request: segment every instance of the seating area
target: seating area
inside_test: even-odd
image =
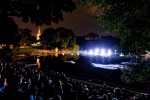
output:
[[[118,86],[111,88],[107,86],[107,83],[103,82],[102,87],[97,87],[93,85],[95,84],[89,84],[86,82],[75,80],[71,77],[62,72],[58,72],[54,70],[44,70],[40,69],[35,71],[35,67],[29,66],[25,64],[13,63],[14,62],[8,63],[1,59],[0,62],[0,100],[7,100],[11,99],[16,100],[150,100],[150,94],[146,93],[130,92],[128,89]],[[49,66],[44,66],[47,67]]]

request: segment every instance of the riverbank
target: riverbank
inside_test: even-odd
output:
[[[86,81],[92,80],[91,81],[91,82],[96,83],[95,80],[93,82],[94,77],[95,79],[97,75],[98,77],[102,78],[100,76],[104,77],[105,79],[108,78],[110,79],[108,80],[116,80],[118,79],[114,79],[119,76],[115,74],[117,73],[115,72],[109,72],[105,70],[106,71],[101,71],[99,70],[101,69],[97,68],[90,67],[88,63],[86,64],[89,66],[84,67],[85,63],[84,62],[78,63],[78,65],[73,67],[69,65],[65,65],[65,68],[62,64],[62,62],[60,65],[56,66],[54,66],[54,64],[58,64],[60,62],[56,62],[57,59],[52,60],[52,59],[44,57],[42,61],[46,60],[47,58],[48,63],[51,62],[53,62],[53,64],[49,64],[51,68],[58,70],[58,68],[61,72],[63,69],[63,71],[67,70],[67,73],[71,73],[71,74],[75,73],[79,75],[82,74],[82,76],[84,76],[81,80],[85,78],[89,78],[90,79]],[[20,55],[17,55],[17,60],[18,58],[21,59],[25,57],[29,57],[32,55],[27,53],[31,52],[32,50],[36,50],[33,52],[32,51],[33,55],[39,56],[37,55],[43,56],[49,55],[53,54],[53,52],[49,50],[41,50],[35,49],[37,50],[33,49],[27,50],[24,49],[22,52],[24,53],[20,53],[20,51],[17,53]],[[140,86],[142,85],[137,85],[137,87],[139,86],[139,88],[137,88],[137,91],[140,90],[138,91],[143,91],[139,89],[142,87]],[[109,75],[114,77],[114,78],[110,78]],[[85,59],[85,62],[87,62],[87,59]],[[93,75],[93,77],[91,73],[95,73]],[[44,64],[46,66],[45,64],[47,63],[45,61]],[[122,85],[123,87],[123,84],[120,84],[120,86]],[[76,77],[80,78],[79,76]],[[34,60],[36,60],[35,57]],[[14,57],[13,60],[15,59]],[[88,70],[89,68],[89,72]],[[85,75],[84,73],[85,71]],[[105,77],[104,75],[105,73]],[[132,87],[131,85],[130,87]],[[43,55],[42,54],[43,52]],[[30,60],[31,62],[31,59]],[[72,72],[73,71],[75,72]]]
[[[35,55],[40,56],[45,56],[53,54],[63,54],[71,53],[75,52],[68,49],[64,50],[59,50],[59,51],[55,49],[48,50],[44,49],[43,51],[43,49],[33,48],[20,48],[16,50],[14,50],[12,51],[14,56],[24,56],[22,55],[26,56],[31,55],[31,56]]]

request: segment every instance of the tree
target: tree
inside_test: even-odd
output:
[[[150,50],[150,15],[149,11],[150,7],[150,0],[127,0],[120,0],[122,1],[114,0],[80,0],[81,2],[86,3],[88,2],[86,1],[91,1],[91,2],[87,4],[91,4],[99,6],[101,9],[100,14],[96,16],[91,17],[91,20],[94,21],[108,31],[115,32],[116,32],[118,36],[121,40],[122,44],[122,46],[128,50],[136,51],[137,54],[146,50]]]
[[[71,12],[76,9],[76,7],[75,3],[71,0],[0,0],[0,17],[1,15],[8,16],[14,16],[22,18],[23,23],[24,22],[28,22],[29,21],[36,24],[37,26],[45,24],[50,26],[51,22],[58,23],[58,22],[63,20],[63,16],[62,12],[64,11],[67,12]]]
[[[99,15],[91,17],[91,20],[95,22],[99,25],[103,27],[105,30],[113,32],[116,32],[118,36],[121,40],[121,44],[124,49],[132,51],[136,51],[135,52],[138,56],[142,53],[146,51],[150,51],[150,15],[149,11],[150,7],[150,0],[105,0],[90,0],[92,1],[88,4],[93,4],[98,6],[103,9],[102,10]],[[122,79],[129,83],[136,82],[149,82],[149,67],[150,65],[141,65],[141,62],[135,65],[131,65],[131,68],[128,64],[127,66],[130,67],[124,71]],[[83,0],[84,2],[86,1],[84,0]]]
[[[0,39],[1,37],[0,43],[6,46],[8,49],[9,45],[14,44],[13,46],[16,47],[19,45],[20,36],[17,33],[18,30],[16,25],[12,19],[8,17],[14,17],[14,16],[22,19],[22,21],[27,23],[28,22],[30,21],[32,23],[37,25],[35,26],[46,25],[51,25],[51,22],[58,23],[58,22],[63,20],[63,12],[71,12],[76,9],[76,7],[75,3],[71,0],[33,0],[0,0]],[[14,34],[18,36],[14,37]],[[35,37],[31,38],[34,39],[34,38]],[[16,34],[15,32],[16,30]],[[8,34],[9,33],[11,34]]]
[[[6,48],[10,48],[11,44],[13,47],[13,48],[18,46],[20,44],[18,44],[20,40],[18,33],[18,27],[15,22],[14,22],[12,18],[3,16],[0,16],[0,44],[4,46]]]
[[[43,48],[47,48],[48,47],[53,48],[57,47],[57,39],[58,37],[56,33],[56,30],[52,28],[48,28],[44,30],[40,37],[41,44],[45,47]]]
[[[75,43],[76,45],[76,40],[75,35],[72,30],[61,27],[60,27],[56,29],[59,39],[59,42],[58,40],[60,47],[61,48],[67,49],[66,48],[74,47]]]
[[[46,47],[50,47],[52,50],[52,48],[56,48],[56,47],[60,49],[74,48],[76,46],[77,49],[76,42],[76,40],[75,35],[72,30],[61,27],[60,27],[56,29],[50,28],[48,28],[44,30],[40,37],[41,44]]]
[[[149,75],[150,71],[150,66],[149,68],[150,64],[150,63],[142,63],[138,65],[128,65],[128,68],[122,70],[123,74],[121,78],[122,81],[126,83],[133,84],[143,83],[147,83],[150,82],[150,73]]]
[[[26,29],[21,29],[20,35],[21,35],[20,45],[23,45],[30,46],[31,44],[36,42],[36,37],[34,35],[33,37],[31,33],[33,32],[29,29],[25,28]]]
[[[74,48],[72,49],[78,48],[78,45],[76,43],[76,37],[73,31],[69,29],[68,28],[68,33],[69,35],[68,40],[69,38],[68,48]]]

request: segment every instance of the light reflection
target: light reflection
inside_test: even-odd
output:
[[[55,53],[54,56],[57,57],[58,57],[58,53]]]
[[[88,54],[92,55],[93,54],[93,50],[90,50]]]
[[[41,68],[40,59],[38,56],[36,62],[38,66],[38,70],[39,69]]]
[[[112,51],[109,49],[107,53],[107,56],[111,56],[112,55]]]
[[[64,53],[61,54],[64,56]]]
[[[123,54],[122,52],[120,55],[121,57],[125,55]]]
[[[103,56],[105,56],[106,55],[105,50],[106,49],[101,49],[100,55]]]

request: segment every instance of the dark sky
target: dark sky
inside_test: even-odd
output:
[[[78,5],[77,4],[77,9],[75,10],[71,13],[65,13],[65,12],[63,13],[64,19],[61,23],[60,21],[58,24],[51,23],[53,24],[50,26],[42,26],[41,29],[42,32],[45,28],[50,27],[56,28],[59,27],[64,27],[70,29],[72,29],[76,35],[85,35],[87,33],[91,32],[96,33],[100,35],[113,35],[114,37],[114,33],[107,33],[103,31],[101,27],[90,21],[89,19],[91,15],[95,15],[97,14],[99,10],[98,7],[87,7],[85,8]],[[31,29],[34,35],[37,34],[38,29],[39,28],[34,25],[30,23],[24,23],[20,20],[22,19],[15,18],[15,20],[18,24],[19,22],[20,27],[27,28]]]

